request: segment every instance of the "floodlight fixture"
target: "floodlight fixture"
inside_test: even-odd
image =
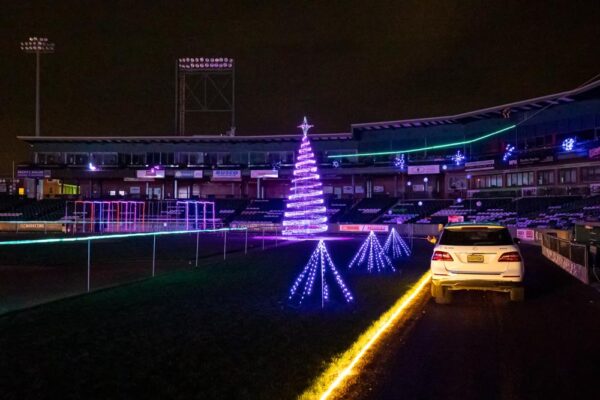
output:
[[[221,57],[185,57],[178,59],[178,66],[179,70],[190,71],[222,70],[232,69],[234,64],[233,58]]]

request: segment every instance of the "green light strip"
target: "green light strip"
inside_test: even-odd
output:
[[[155,232],[135,233],[123,234],[105,235],[87,236],[64,238],[33,239],[25,240],[20,240],[4,241],[0,242],[0,246],[14,245],[37,244],[58,243],[101,240],[121,238],[141,237],[154,236],[172,235],[190,233],[209,233],[233,231],[244,231],[248,229],[244,227],[242,228],[221,228],[217,229],[195,230],[171,231]]]
[[[473,139],[468,140],[464,141],[430,146],[412,149],[390,151],[380,152],[364,153],[360,153],[336,155],[331,155],[327,157],[329,158],[358,157],[371,156],[388,155],[412,153],[430,150],[447,148],[466,145],[469,144],[474,143],[499,134],[514,128],[517,126],[514,124],[498,130]]]

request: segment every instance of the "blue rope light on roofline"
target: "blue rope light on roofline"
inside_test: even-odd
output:
[[[209,233],[233,231],[243,231],[247,230],[246,226],[241,228],[223,228],[215,229],[193,230],[172,231],[150,232],[138,233],[120,234],[106,235],[86,236],[62,238],[33,239],[4,241],[0,242],[0,246],[13,245],[38,244],[57,243],[88,241],[122,238],[140,237],[157,236],[172,235],[190,233]]]
[[[444,144],[428,146],[419,148],[389,151],[365,153],[344,154],[338,155],[331,155],[327,157],[329,158],[357,157],[387,155],[392,155],[402,153],[412,153],[430,150],[448,148],[466,145],[477,142],[510,130],[516,127],[514,124],[498,130],[478,137],[473,139],[463,141]]]

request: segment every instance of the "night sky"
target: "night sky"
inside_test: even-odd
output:
[[[305,113],[316,126],[315,132],[347,132],[351,123],[431,116],[461,112],[571,89],[600,73],[600,1],[577,2],[495,1],[370,1],[274,2],[226,1],[49,1],[41,2],[0,0],[0,133],[5,144],[0,147],[0,174],[10,172],[12,160],[23,160],[27,152],[14,136],[34,134],[34,56],[20,52],[19,43],[32,35],[43,35],[56,43],[56,53],[42,57],[42,135],[174,135],[174,59],[183,56],[230,56],[236,59],[236,121],[238,135],[292,133]],[[209,123],[196,125],[195,133],[213,133]]]

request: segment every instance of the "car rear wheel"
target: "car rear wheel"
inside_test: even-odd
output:
[[[524,288],[522,287],[515,287],[510,290],[510,300],[516,302],[520,302],[524,301]]]

